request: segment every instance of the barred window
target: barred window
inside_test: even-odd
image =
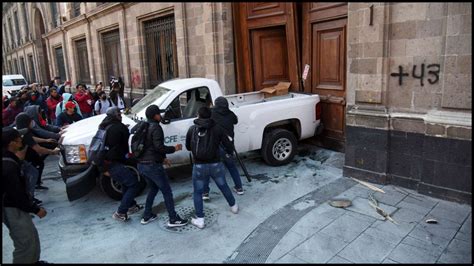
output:
[[[167,80],[172,79],[178,76],[176,49],[176,40],[174,15],[162,17],[150,21],[144,22],[146,57],[146,64],[148,67],[148,83],[151,88]]]
[[[18,14],[16,10],[14,13],[14,17],[15,27],[16,35],[17,45],[21,45],[20,34],[20,30],[19,26],[20,27],[18,18]]]
[[[23,14],[25,25],[25,32],[28,39],[29,28],[28,25],[28,21],[26,9],[26,5],[27,4],[23,3],[22,8]]]
[[[57,5],[56,7],[57,3],[55,2],[51,2],[53,3],[50,3],[51,8],[51,12],[52,16],[53,27],[57,27],[57,20],[58,16],[57,11]]]
[[[28,78],[28,76],[26,72],[25,63],[25,61],[23,57],[20,57],[20,59],[21,73],[24,77]]]
[[[14,73],[12,74],[20,74],[18,68],[18,63],[17,59],[13,59],[13,61]]]
[[[117,78],[122,76],[122,69],[123,71],[121,54],[120,37],[119,31],[120,30],[116,29],[103,34],[102,35],[102,39],[104,50],[103,48],[104,53],[105,63],[105,70],[106,80],[108,80],[113,76]]]
[[[90,78],[90,74],[88,62],[88,57],[86,39],[84,39],[76,41],[77,65],[78,83],[85,83],[90,84],[91,82]]]
[[[59,48],[55,48],[56,60],[57,68],[59,73],[59,77],[64,81],[66,78],[65,67],[64,62],[63,51],[62,47],[57,47]]]
[[[81,14],[80,11],[80,6],[81,2],[73,2],[72,11],[72,17],[76,17],[80,15]]]
[[[17,46],[13,44],[16,42],[14,42],[13,29],[12,25],[11,18],[8,18],[8,22],[10,31],[10,35],[11,39],[10,40],[11,47],[12,49]]]
[[[34,55],[30,54],[29,53],[28,58],[30,70],[30,76],[31,80],[30,81],[31,83],[36,82],[35,66],[34,65],[33,56]]]

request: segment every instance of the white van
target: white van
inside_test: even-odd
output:
[[[17,92],[20,91],[23,86],[28,85],[27,81],[26,80],[23,75],[19,74],[14,74],[16,75],[2,75],[2,95],[7,95],[7,98],[8,97],[12,96],[10,95]]]

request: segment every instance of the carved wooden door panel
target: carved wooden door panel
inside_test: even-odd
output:
[[[234,28],[236,52],[237,87],[239,93],[259,90],[276,84],[280,81],[288,81],[292,83],[289,90],[298,91],[300,87],[298,80],[299,67],[298,60],[299,56],[298,41],[296,26],[295,3],[255,2],[250,2],[246,3],[233,3]]]
[[[325,129],[322,137],[343,146],[344,141],[345,123],[346,87],[346,65],[347,3],[303,3],[303,60],[302,65],[309,64],[311,68],[307,79],[305,83],[305,92],[320,94],[322,105],[322,119]]]

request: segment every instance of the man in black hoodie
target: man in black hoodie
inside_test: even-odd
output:
[[[228,102],[226,98],[221,96],[215,99],[215,107],[211,109],[211,117],[216,123],[218,125],[222,127],[227,136],[231,137],[233,143],[234,137],[234,125],[238,123],[238,118],[229,108]],[[219,149],[219,153],[234,182],[234,191],[240,195],[244,194],[242,183],[239,172],[235,163],[232,158],[225,156],[224,148],[220,147]],[[203,198],[205,200],[210,200],[209,193],[209,184],[207,184],[204,189]]]
[[[27,181],[21,170],[21,160],[16,155],[23,147],[21,134],[18,131],[10,127],[2,128],[2,197],[3,221],[9,230],[15,249],[13,253],[13,264],[29,264],[39,262],[40,254],[40,242],[37,230],[32,221],[31,212],[41,218],[46,216],[46,211],[33,202],[32,197],[27,188]]]
[[[176,213],[174,203],[172,191],[168,179],[167,175],[163,167],[163,163],[170,165],[170,161],[166,159],[166,155],[182,149],[182,144],[178,144],[174,147],[164,145],[164,134],[160,125],[161,117],[160,113],[165,112],[156,105],[150,105],[146,110],[147,123],[149,123],[147,133],[145,137],[144,150],[142,155],[138,158],[138,169],[141,175],[144,176],[147,182],[150,186],[150,190],[147,197],[144,213],[141,223],[146,224],[156,219],[157,215],[152,213],[153,201],[160,188],[162,193],[169,217],[168,226],[171,227],[183,226],[187,224],[187,220],[182,218]]]
[[[144,207],[137,204],[134,198],[136,197],[139,190],[139,184],[137,179],[131,171],[131,170],[125,167],[126,161],[126,156],[128,153],[128,141],[130,133],[127,127],[123,124],[120,110],[116,107],[110,107],[106,113],[107,115],[98,127],[101,129],[106,129],[107,133],[105,144],[109,149],[105,156],[104,161],[105,167],[110,177],[121,184],[122,188],[122,199],[117,211],[113,214],[112,218],[124,222],[128,220],[128,215],[137,212]]]
[[[204,228],[204,222],[203,201],[202,196],[205,185],[209,183],[209,178],[212,177],[216,184],[223,194],[229,205],[231,210],[235,215],[238,211],[238,206],[232,193],[226,182],[224,168],[219,152],[219,146],[222,144],[227,155],[232,154],[233,150],[232,144],[222,128],[216,125],[215,121],[211,119],[211,110],[207,107],[201,107],[198,111],[198,119],[194,120],[194,125],[189,128],[186,137],[186,149],[192,151],[194,161],[193,172],[192,176],[194,189],[193,198],[197,219],[192,218],[191,223],[201,229]]]

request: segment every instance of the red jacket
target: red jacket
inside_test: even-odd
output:
[[[63,97],[61,96],[60,96],[56,99],[50,96],[47,100],[46,102],[48,107],[48,117],[51,119],[56,119],[56,117],[55,113],[57,104],[63,101]]]
[[[92,96],[88,93],[81,93],[77,92],[74,96],[74,98],[78,104],[80,109],[82,113],[91,113],[93,110],[92,105],[94,101],[93,100]],[[88,103],[88,99],[89,101],[91,103]]]

